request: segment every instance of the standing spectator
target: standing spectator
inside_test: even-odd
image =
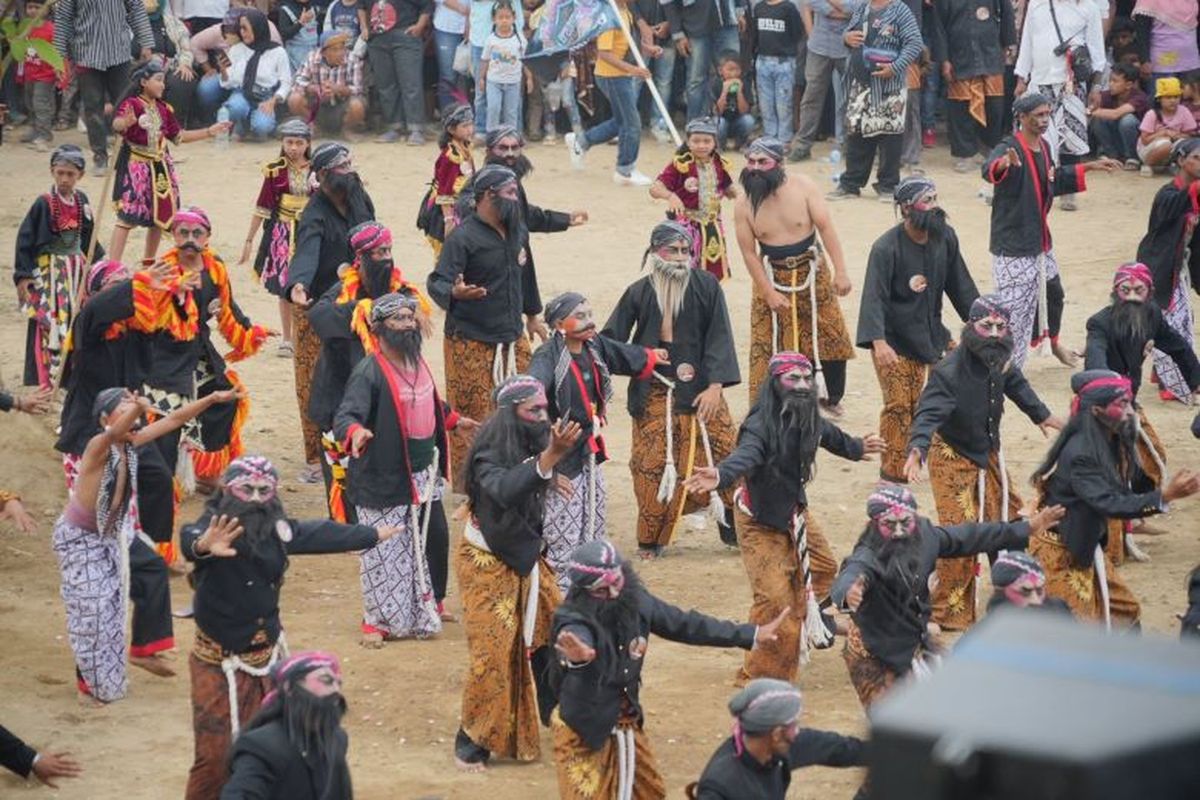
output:
[[[309,55],[319,47],[319,30],[321,18],[326,10],[319,0],[283,0],[278,9],[278,25],[293,73],[298,71],[308,59]]]
[[[463,42],[467,23],[466,16],[469,9],[469,0],[435,0],[435,8],[432,20],[438,69],[437,97],[439,113],[443,113],[456,104],[466,102],[466,98],[457,96],[459,80],[454,67],[455,56],[459,45]]]
[[[664,4],[671,37],[678,55],[686,59],[687,67],[686,96],[688,121],[707,114],[713,99],[708,94],[709,78],[720,54],[728,51],[739,52],[739,26],[744,23],[735,13],[735,0],[668,0]]]
[[[634,7],[638,26],[643,42],[652,42],[658,51],[650,63],[654,83],[669,113],[672,105],[676,52],[670,37],[671,27],[661,0],[635,0]],[[668,127],[656,102],[651,104],[651,133],[660,144],[673,141]]]
[[[923,45],[917,20],[902,0],[871,0],[853,13],[843,39],[849,47],[846,116],[846,169],[842,174],[837,189],[828,196],[832,201],[858,196],[868,179],[878,149],[877,181],[873,186],[881,201],[891,203],[894,190],[899,181],[900,160],[908,91],[906,80],[907,68],[921,56]]]
[[[334,0],[327,9],[322,31],[334,30],[347,33],[350,37],[352,47],[361,53],[363,46],[361,42],[369,38],[370,22],[367,9],[356,0]]]
[[[1134,6],[1132,13],[1141,60],[1144,65],[1143,77],[1177,76],[1192,70],[1200,69],[1200,54],[1197,39],[1198,5],[1194,0],[1138,0]]]
[[[635,168],[640,145],[641,121],[637,106],[639,81],[651,78],[650,70],[625,61],[630,45],[620,29],[604,31],[596,40],[597,56],[594,73],[596,85],[609,101],[612,115],[609,119],[585,131],[582,137],[573,132],[564,136],[573,167],[582,170],[586,151],[591,147],[618,137],[617,162],[613,180],[620,185],[645,187],[652,183],[651,179]],[[615,0],[628,28],[631,24],[631,15],[626,0]]]
[[[755,127],[756,121],[750,110],[753,105],[753,96],[749,86],[743,78],[740,60],[736,51],[727,51],[719,57],[718,74],[712,84],[711,93],[715,99],[712,113],[718,118],[718,146],[725,150],[727,141],[731,137],[741,145],[748,144],[750,135]]]
[[[981,152],[991,152],[1003,134],[1004,78],[1005,49],[1016,44],[1014,15],[1011,0],[940,0],[934,7],[931,33],[933,57],[947,86],[947,125],[955,172],[966,172],[972,169],[971,159]]]
[[[1018,55],[1014,70],[1017,81],[1014,94],[1018,97],[1031,89],[1051,99],[1051,123],[1044,136],[1051,145],[1051,155],[1057,166],[1073,165],[1089,152],[1086,105],[1099,103],[1099,90],[1096,84],[1106,64],[1101,15],[1093,0],[1030,0],[1023,25]],[[1073,193],[1060,196],[1059,206],[1064,211],[1074,211],[1077,207]]]
[[[55,94],[56,84],[63,77],[53,67],[41,59],[31,47],[18,68],[16,81],[22,87],[24,103],[30,120],[30,130],[21,136],[20,142],[31,145],[37,151],[44,152],[53,138],[52,129],[55,106]],[[27,33],[28,38],[54,42],[54,24],[49,18],[44,20]],[[25,17],[30,18],[36,16],[44,6],[44,0],[25,0]]]
[[[931,123],[927,135],[923,128],[924,123],[922,101],[931,69],[929,49],[927,45],[929,35],[928,28],[932,27],[932,0],[903,0],[917,22],[923,45],[918,59],[905,70],[905,85],[908,90],[901,150],[901,165],[913,174],[920,174],[920,158],[924,147],[933,147],[936,142],[936,134]]]
[[[848,51],[843,36],[850,17],[866,0],[805,0],[813,16],[804,68],[805,88],[800,104],[798,128],[789,157],[790,161],[797,162],[811,158],[811,149],[822,118],[827,94],[831,84],[834,92],[835,138],[839,147],[844,146],[845,72]]]
[[[526,43],[525,39],[515,27],[516,17],[511,0],[497,0],[492,10],[493,30],[485,41],[481,61],[481,68],[476,80],[485,84],[488,117],[485,121],[485,133],[503,126],[521,129],[520,112],[520,96],[522,88],[523,68],[521,59],[524,54]]]
[[[1146,112],[1139,128],[1140,133],[1137,151],[1142,164],[1141,175],[1151,177],[1156,169],[1161,169],[1167,165],[1176,141],[1189,138],[1197,129],[1196,121],[1190,110],[1182,106],[1181,99],[1182,90],[1179,80],[1173,77],[1157,78],[1154,108]]]
[[[793,112],[792,104],[795,80],[797,48],[804,35],[800,13],[791,0],[764,0],[754,7],[751,30],[759,104],[764,136],[775,138],[785,142],[791,140]]]
[[[321,36],[319,51],[310,54],[309,58],[296,74],[288,101],[289,110],[309,122],[315,122],[318,130],[325,135],[338,137],[349,131],[358,131],[366,118],[366,107],[363,89],[363,59],[349,49],[349,38],[344,32],[326,31]]]
[[[487,100],[485,86],[478,78],[481,72],[481,64],[484,45],[492,30],[492,10],[495,0],[471,0],[467,31],[467,38],[471,46],[472,72],[474,79],[474,118],[486,124],[487,117]],[[516,29],[523,29],[525,21],[523,5],[518,3],[513,6]],[[485,134],[481,131],[476,131],[475,138],[477,144],[483,144]],[[522,114],[518,112],[518,119],[522,119]]]
[[[1098,104],[1091,108],[1089,127],[1098,144],[1100,154],[1122,161],[1126,169],[1137,169],[1140,165],[1138,154],[1139,125],[1149,108],[1149,100],[1138,84],[1139,70],[1130,64],[1119,63],[1113,65],[1109,80],[1109,88],[1101,92]]]
[[[228,54],[230,65],[221,67],[221,87],[232,91],[225,104],[230,118],[244,134],[247,123],[254,137],[264,138],[272,134],[276,126],[275,106],[281,101],[286,104],[292,82],[292,75],[286,49],[270,38],[267,17],[256,9],[247,9],[238,22],[241,42],[231,47]]]
[[[130,82],[130,37],[137,39],[141,59],[149,59],[154,42],[151,29],[142,0],[59,0],[54,9],[54,44],[59,53],[72,62],[76,71],[90,146],[93,152],[93,174],[103,176],[108,170],[107,127],[104,117],[106,100],[114,105]]]
[[[146,10],[154,41],[153,52],[162,58],[167,65],[166,86],[163,99],[171,105],[177,117],[186,127],[196,91],[196,74],[194,70],[189,31],[183,23],[177,18],[164,0],[144,0]],[[137,56],[136,50],[130,55]]]
[[[230,8],[230,0],[172,0],[172,9],[187,26],[191,34],[195,34],[210,27],[220,24]]]
[[[378,141],[390,143],[398,141],[405,126],[409,131],[407,143],[414,146],[423,145],[425,120],[423,71],[424,35],[429,28],[433,10],[433,0],[377,0],[371,8],[368,50],[369,62],[379,95],[381,117],[387,129]]]

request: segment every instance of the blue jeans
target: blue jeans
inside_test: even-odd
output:
[[[793,97],[797,59],[772,56],[759,56],[756,60],[756,70],[759,106],[763,125],[763,135],[776,138],[785,143],[789,141],[792,135]]]
[[[586,131],[580,145],[586,150],[596,144],[602,144],[618,136],[618,150],[616,171],[623,176],[631,175],[637,160],[640,144],[641,122],[637,107],[637,97],[640,86],[638,80],[632,77],[609,77],[595,76],[596,85],[608,100],[612,114],[610,118]]]
[[[567,111],[572,130],[579,134],[583,129],[582,121],[577,100],[575,78],[563,77],[561,79],[563,108]]]
[[[1090,118],[1090,128],[1097,141],[1101,153],[1121,160],[1138,159],[1137,144],[1139,133],[1139,121],[1135,114],[1127,114],[1116,120],[1094,118]]]
[[[472,81],[474,85],[474,112],[477,135],[486,132],[480,129],[481,125],[486,127],[487,115],[487,100],[486,89],[481,87],[480,83],[477,79],[482,69],[482,57],[483,47],[471,44],[472,72]]]
[[[687,62],[687,80],[686,87],[688,120],[710,113],[713,100],[709,90],[709,79],[718,56],[724,51],[728,50],[739,53],[739,35],[737,26],[724,26],[704,36],[688,37],[691,49]]]
[[[250,130],[259,137],[266,137],[272,134],[276,125],[275,115],[262,112],[257,105],[253,105],[245,97],[240,89],[232,91],[225,103],[231,119],[239,130],[244,130],[248,120]]]
[[[751,114],[747,113],[736,117],[731,121],[723,116],[718,119],[718,132],[719,146],[724,150],[728,137],[737,140],[740,145],[748,144],[748,138],[756,123],[755,117]]]
[[[661,55],[653,60],[651,66],[654,83],[669,112],[671,104],[674,72],[677,54],[672,44],[668,41],[663,47],[663,51]],[[651,103],[651,118],[653,127],[666,130],[667,126],[656,103]]]
[[[439,110],[444,111],[456,103],[453,91],[458,85],[458,75],[454,72],[453,65],[456,51],[463,38],[463,34],[434,29],[434,40],[438,70],[437,96]]]
[[[218,107],[222,105],[228,95],[229,91],[220,86],[218,74],[214,73],[202,77],[198,80],[195,97],[201,119],[211,119]]]
[[[487,110],[486,129],[493,130],[502,125],[511,126],[521,130],[519,113],[520,95],[522,85],[520,81],[513,83],[498,83],[488,80],[486,84]]]
[[[922,131],[936,128],[936,116],[942,79],[941,75],[937,68],[932,68],[925,74],[920,95],[920,114]]]

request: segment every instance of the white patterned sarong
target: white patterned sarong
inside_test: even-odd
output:
[[[1051,119],[1045,137],[1050,144],[1054,163],[1057,167],[1060,162],[1060,154],[1065,153],[1077,156],[1086,156],[1089,152],[1087,98],[1085,92],[1072,82],[1069,89],[1067,84],[1053,84],[1039,85],[1036,90],[1051,99]]]
[[[1020,370],[1023,366],[1034,334],[1033,330],[1039,307],[1039,279],[1038,256],[1007,256],[992,254],[993,291],[1000,294],[1010,313],[1009,327],[1014,340],[1013,365]],[[1059,269],[1052,247],[1045,255],[1046,280],[1050,281],[1059,275]]]
[[[546,493],[543,527],[543,537],[546,547],[545,558],[552,567],[561,591],[565,596],[570,584],[566,566],[573,551],[581,545],[605,537],[606,493],[602,467],[587,458],[580,474],[571,481],[572,490],[569,497],[564,497],[552,487]],[[594,519],[589,526],[589,482],[591,474],[595,475],[594,497],[595,509]]]
[[[1191,303],[1191,283],[1186,265],[1181,270],[1173,288],[1168,308],[1163,309],[1164,318],[1170,327],[1182,336],[1187,343],[1194,346],[1194,315]],[[1173,359],[1156,348],[1153,352],[1153,362],[1160,388],[1167,390],[1177,399],[1187,403],[1191,391],[1183,374]]]

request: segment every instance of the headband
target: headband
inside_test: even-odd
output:
[[[624,561],[614,546],[606,540],[595,540],[579,547],[571,554],[566,570],[571,585],[590,591],[610,586],[620,586],[624,581],[623,565]]]
[[[191,206],[186,208],[177,210],[172,219],[172,228],[181,223],[186,223],[202,225],[210,234],[212,230],[212,226],[208,216],[204,210],[196,206]]]
[[[298,682],[302,677],[315,670],[328,667],[339,679],[342,674],[338,657],[331,652],[319,651],[309,651],[299,653],[279,662],[271,669],[270,676],[272,688],[262,700],[261,707],[266,707],[274,701],[291,686]]]
[[[50,157],[50,166],[53,167],[59,164],[67,164],[73,166],[81,171],[85,170],[86,166],[86,160],[83,151],[77,146],[73,144],[63,144],[56,148],[52,153]]]
[[[278,126],[277,131],[280,138],[293,137],[300,138],[311,139],[312,133],[308,124],[304,121],[298,118],[293,117],[285,121]]]
[[[812,372],[813,366],[811,360],[802,353],[791,351],[780,351],[770,358],[768,365],[768,372],[771,377],[777,377],[793,369],[798,368],[808,373]]]
[[[460,104],[451,108],[443,115],[442,122],[443,129],[449,130],[462,124],[474,121],[474,115],[470,106],[465,104]]]
[[[131,83],[140,89],[140,83],[156,74],[165,73],[167,69],[166,61],[159,56],[155,55],[150,58],[134,69],[130,76]]]
[[[757,153],[767,156],[777,162],[782,162],[784,158],[785,146],[782,141],[774,137],[763,136],[756,139],[752,142],[746,150],[746,155]]]
[[[911,490],[904,486],[888,482],[880,482],[868,498],[867,503],[867,515],[873,520],[877,520],[889,513],[896,513],[917,514],[918,508],[916,499]]]
[[[1019,115],[1029,114],[1041,106],[1050,106],[1050,100],[1047,96],[1039,92],[1034,91],[1030,91],[1015,100],[1013,104],[1013,113]]]
[[[485,144],[488,150],[492,149],[501,141],[506,138],[516,138],[520,146],[524,146],[524,139],[520,132],[516,127],[509,125],[500,125],[487,132]]]
[[[89,270],[85,282],[86,297],[99,292],[112,275],[119,271],[124,273],[128,270],[122,262],[107,259],[95,262]]]
[[[1200,148],[1200,137],[1193,137],[1176,141],[1171,150],[1170,157],[1170,163],[1177,163],[1188,156],[1193,152]]]
[[[568,317],[586,299],[582,294],[575,292],[565,292],[555,297],[545,304],[543,314],[544,320],[547,325],[551,326]]]
[[[937,189],[932,180],[923,176],[910,176],[901,180],[894,191],[894,204],[902,206],[909,206],[917,202],[928,193]]]
[[[1003,318],[1006,322],[1010,321],[1011,313],[1009,308],[1000,295],[995,293],[979,296],[973,301],[969,311],[968,322],[974,322],[993,315]]]
[[[509,183],[517,180],[516,175],[511,169],[499,164],[489,164],[475,173],[472,183],[472,191],[475,197],[487,191],[495,190]]]
[[[315,173],[344,166],[351,163],[350,151],[346,145],[336,142],[326,142],[318,146],[313,153],[310,162],[310,172]]]
[[[716,119],[711,116],[701,116],[693,119],[688,122],[685,128],[685,135],[699,134],[708,135],[715,137],[718,136],[718,124]]]
[[[274,489],[278,487],[279,478],[278,473],[271,461],[264,457],[260,456],[249,455],[240,457],[231,462],[224,472],[222,482],[225,487],[237,486],[253,482],[269,482]]]
[[[388,319],[396,316],[405,309],[413,310],[414,314],[419,310],[419,302],[416,296],[406,293],[392,292],[375,299],[372,304],[369,321],[373,329]]]
[[[657,224],[651,232],[650,243],[651,249],[658,249],[676,241],[682,240],[692,247],[693,241],[691,230],[682,223],[671,220],[667,220]]]
[[[1023,551],[1001,551],[993,562],[991,569],[991,581],[994,587],[1003,588],[1010,585],[1025,575],[1034,575],[1044,579],[1045,575],[1044,569],[1036,558]]]
[[[393,241],[391,232],[387,227],[376,221],[371,220],[357,225],[349,232],[349,244],[356,254],[361,255],[373,249],[380,247],[390,246]]]
[[[93,419],[98,421],[101,416],[111,414],[124,400],[130,392],[124,387],[111,387],[100,391],[93,402],[92,411]]]
[[[1114,289],[1121,283],[1127,281],[1138,281],[1146,285],[1149,289],[1153,289],[1153,276],[1146,264],[1138,262],[1125,263],[1117,269],[1114,275],[1113,282]]]
[[[767,732],[776,727],[791,724],[799,718],[802,710],[802,696],[800,690],[785,681],[768,678],[759,678],[751,681],[729,701],[728,708],[734,718],[733,735],[735,753],[740,756],[744,749],[743,734],[759,734]]]
[[[535,397],[540,394],[545,396],[545,388],[539,380],[527,374],[515,374],[506,379],[495,389],[495,402],[497,406],[516,405],[528,399]]]
[[[1122,397],[1132,399],[1132,385],[1128,378],[1110,370],[1094,369],[1079,373],[1072,377],[1071,386],[1076,395],[1072,400],[1070,415],[1074,416],[1082,410],[1095,406],[1105,406]]]

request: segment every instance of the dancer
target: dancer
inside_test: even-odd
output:
[[[449,466],[447,430],[459,427],[477,428],[477,422],[456,415],[439,397],[431,371],[421,354],[423,340],[419,300],[414,295],[393,293],[380,296],[371,306],[369,314],[372,353],[354,368],[333,424],[334,435],[350,454],[346,480],[346,499],[355,506],[357,519],[366,524],[384,523],[398,527],[404,535],[361,554],[360,573],[364,605],[362,630],[364,646],[380,648],[385,639],[423,638],[440,633],[445,590],[449,535],[442,499]]]
[[[311,156],[311,132],[308,124],[298,119],[290,119],[281,124],[277,130],[282,140],[279,157],[263,166],[264,178],[238,265],[243,266],[248,262],[253,242],[261,227],[264,231],[254,262],[255,273],[269,293],[278,298],[282,335],[277,354],[286,357],[293,356],[292,321],[291,306],[282,293],[288,282],[288,268],[295,251],[297,223],[307,203],[311,189],[308,178],[309,163]]]
[[[845,393],[846,361],[854,357],[854,347],[847,330],[837,298],[849,295],[851,288],[839,238],[822,195],[813,181],[803,175],[787,173],[783,166],[784,146],[780,141],[763,137],[755,140],[746,151],[747,162],[739,179],[746,194],[733,204],[738,243],[755,288],[751,306],[751,333],[749,371],[749,389],[752,403],[767,376],[767,364],[776,350],[790,350],[807,354],[816,367],[821,406],[838,416],[841,412],[840,402]],[[764,265],[764,257],[770,265],[770,273]],[[827,270],[831,260],[833,275]],[[822,249],[828,249],[828,262]]]
[[[722,390],[741,382],[731,326],[720,283],[708,270],[693,269],[695,255],[691,230],[680,222],[666,220],[654,227],[641,266],[650,263],[650,274],[628,286],[601,332],[604,337],[668,351],[669,362],[657,364],[649,376],[631,379],[628,394],[628,410],[633,419],[633,441],[629,465],[638,507],[638,556],[644,559],[658,558],[671,540],[676,524],[683,515],[705,507],[706,502],[716,520],[721,541],[734,546],[737,540],[733,519],[731,490],[701,500],[688,493],[678,480],[679,470],[686,478],[700,462],[712,467],[734,449],[735,429]]]
[[[543,535],[546,545],[545,556],[557,578],[560,590],[565,594],[570,587],[565,567],[576,547],[605,536],[607,493],[601,465],[609,458],[600,428],[605,425],[612,396],[612,374],[646,379],[658,364],[669,364],[668,351],[626,344],[598,335],[590,302],[580,293],[566,292],[546,303],[545,321],[554,331],[552,338],[533,353],[528,372],[544,385],[548,398],[548,412],[551,420],[569,419],[579,424],[583,434],[573,450],[559,464],[555,472],[556,490],[547,493]]]
[[[78,146],[68,144],[57,147],[50,157],[51,189],[34,200],[18,231],[13,273],[19,303],[29,318],[25,358],[24,385],[37,385],[44,389],[51,388],[60,376],[64,355],[64,347],[78,304],[95,233],[93,213],[86,194],[75,188],[85,171],[86,157]],[[103,248],[96,248],[96,258],[103,258]]]
[[[920,396],[907,441],[904,474],[908,481],[919,482],[922,467],[927,463],[940,525],[949,526],[969,522],[1009,522],[1024,505],[1005,468],[1000,425],[1007,397],[1046,435],[1063,427],[1065,421],[1051,414],[1018,367],[1012,366],[1013,339],[1009,329],[1009,312],[998,295],[984,295],[973,302],[960,344],[933,368],[928,383]],[[943,629],[958,631],[966,629],[977,620],[976,598],[977,567],[973,558],[939,559],[937,566],[937,587],[933,594],[933,618]]]
[[[551,720],[560,797],[575,800],[598,798],[665,798],[666,790],[644,728],[645,718],[639,691],[651,634],[673,641],[695,646],[753,649],[773,642],[787,610],[759,626],[723,621],[693,610],[686,612],[654,596],[610,542],[598,539],[576,549],[565,566],[570,588],[563,603],[554,613],[552,638],[558,655],[552,674],[560,707]]]
[[[542,556],[544,499],[556,467],[582,436],[578,423],[563,419],[552,427],[548,421],[546,396],[541,383],[528,375],[515,375],[501,382],[496,391],[497,412],[482,426],[468,455],[465,480],[469,517],[455,555],[455,570],[462,597],[470,663],[463,689],[461,725],[455,737],[454,754],[458,769],[481,773],[492,755],[528,762],[540,755],[538,731],[539,705],[543,722],[549,712],[550,688],[543,683],[550,658],[550,616],[561,598],[552,572]]]
[[[1065,603],[1057,598],[1046,598],[1046,573],[1036,558],[1022,551],[1013,550],[999,554],[992,565],[990,575],[994,593],[987,604],[988,614],[1002,607],[1042,609],[1069,612]]]
[[[475,130],[474,116],[469,105],[456,105],[442,116],[443,129],[438,142],[440,151],[434,165],[433,178],[421,203],[417,219],[417,228],[423,232],[433,251],[436,260],[440,255],[441,249],[450,232],[460,223],[455,206],[463,187],[475,172],[474,159],[471,148]]]
[[[82,767],[69,752],[39,752],[28,745],[4,726],[0,725],[0,765],[26,780],[32,774],[44,785],[54,788],[58,788],[55,780],[65,777],[74,778],[84,773]]]
[[[979,293],[964,261],[955,231],[948,225],[933,182],[921,175],[902,179],[893,196],[902,216],[901,223],[882,235],[870,249],[856,335],[857,347],[870,349],[883,400],[879,429],[888,447],[882,457],[880,478],[893,482],[905,482],[904,467],[910,426],[931,366],[939,362],[951,339],[942,321],[943,296],[949,299],[959,317],[966,322],[972,303]]]
[[[739,430],[736,450],[714,467],[698,467],[684,483],[689,492],[701,493],[730,488],[744,477],[745,481],[734,496],[738,541],[754,598],[749,620],[761,624],[788,608],[792,609],[780,629],[777,641],[748,653],[734,680],[739,686],[754,678],[767,677],[796,681],[799,663],[807,663],[810,648],[832,646],[832,631],[819,612],[819,603],[826,599],[838,568],[830,545],[810,515],[805,487],[815,475],[815,458],[819,446],[844,459],[857,461],[884,450],[884,440],[874,434],[854,438],[819,415],[811,361],[800,353],[780,351],[769,361],[769,378]]]
[[[225,471],[220,489],[208,500],[199,519],[180,531],[182,552],[195,566],[195,639],[189,660],[194,738],[194,761],[189,773],[185,796],[187,800],[215,800],[225,781],[228,749],[241,727],[254,716],[267,693],[269,669],[288,653],[279,612],[280,593],[291,555],[336,553],[373,547],[401,532],[397,527],[344,526],[327,520],[299,521],[287,516],[280,499],[278,474],[267,458],[246,455],[233,461]]]
[[[694,247],[699,254],[696,266],[707,270],[722,281],[730,275],[721,210],[721,200],[736,198],[736,191],[730,174],[731,164],[718,150],[718,125],[713,117],[701,117],[692,120],[685,126],[686,142],[678,148],[672,161],[663,169],[649,189],[652,198],[666,201],[668,217],[687,225],[693,234]]]
[[[115,167],[112,195],[117,215],[108,254],[111,259],[121,262],[130,230],[135,227],[147,228],[143,259],[154,259],[164,230],[169,230],[180,203],[178,182],[168,143],[179,144],[214,137],[229,130],[233,123],[219,122],[203,129],[183,130],[170,105],[163,100],[167,63],[157,56],[153,56],[132,71],[129,91],[113,112],[112,130],[123,139]]]
[[[838,606],[852,612],[847,641],[843,653],[851,681],[864,708],[868,709],[898,681],[911,673],[920,680],[940,661],[940,646],[929,633],[929,584],[938,558],[1025,547],[1030,536],[1039,534],[1061,520],[1065,511],[1060,505],[1045,507],[1029,519],[1012,523],[992,522],[967,523],[948,527],[936,526],[918,513],[916,499],[907,487],[881,481],[867,500],[868,522],[833,586],[832,595]]]

